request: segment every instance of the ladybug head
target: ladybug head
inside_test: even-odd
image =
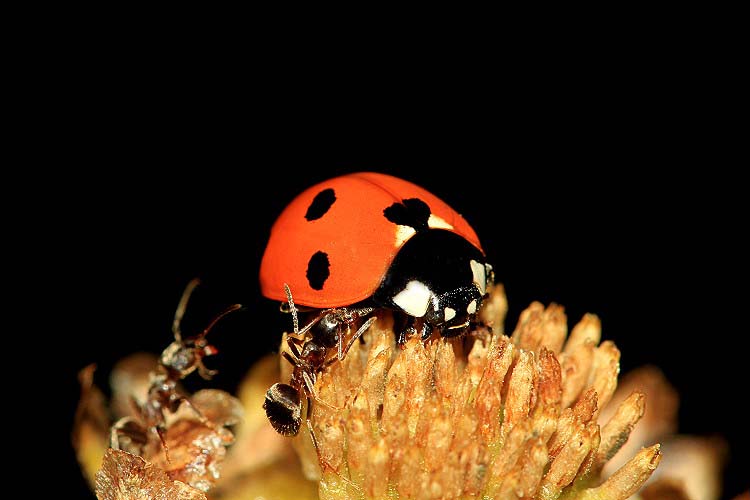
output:
[[[451,329],[460,329],[467,326],[480,307],[485,294],[488,282],[492,279],[490,267],[481,251],[461,236],[446,230],[428,230],[416,234],[402,246],[374,297],[377,303],[400,310],[411,316],[424,319],[430,326],[441,329],[443,336],[451,336]]]

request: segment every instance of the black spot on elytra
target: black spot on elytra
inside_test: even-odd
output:
[[[322,290],[325,282],[328,278],[330,274],[330,263],[326,252],[318,251],[309,259],[306,276],[311,287],[316,290]]]
[[[307,210],[305,217],[308,221],[311,221],[319,219],[327,212],[336,200],[335,192],[332,188],[328,188],[319,192],[314,198]]]
[[[405,199],[400,203],[395,203],[385,209],[383,213],[388,220],[396,224],[409,226],[413,228],[417,231],[428,229],[428,221],[431,212],[429,206],[424,202],[416,197],[409,199]]]

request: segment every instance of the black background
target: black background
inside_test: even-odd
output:
[[[183,88],[120,75],[126,81],[75,95],[85,102],[66,101],[47,125],[55,137],[49,144],[61,168],[44,176],[44,195],[54,201],[38,231],[48,254],[35,287],[51,314],[55,328],[48,349],[62,366],[55,376],[61,386],[52,393],[63,410],[52,437],[61,449],[62,471],[82,498],[88,494],[68,441],[77,395],[76,371],[92,361],[99,365],[98,382],[103,385],[114,361],[133,351],[159,352],[171,341],[171,318],[184,285],[195,276],[204,281],[191,302],[184,329],[195,332],[228,303],[241,302],[247,310],[226,320],[211,336],[222,353],[209,362],[221,372],[210,385],[232,390],[253,361],[274,349],[286,320],[259,292],[257,277],[260,259],[271,224],[286,204],[305,187],[335,175],[364,170],[392,173],[424,186],[462,213],[479,235],[511,302],[507,329],[512,329],[520,311],[533,300],[564,304],[571,324],[589,311],[603,320],[603,338],[614,340],[622,352],[622,371],[645,364],[658,364],[681,393],[680,430],[685,433],[725,436],[733,447],[726,479],[729,494],[747,486],[739,446],[744,423],[738,404],[745,398],[742,344],[746,336],[743,247],[738,240],[748,224],[741,216],[741,183],[726,170],[725,137],[714,133],[704,114],[684,105],[685,95],[661,84],[578,89],[538,82],[517,82],[513,89],[485,89],[481,99],[464,90],[450,105],[427,87],[404,88],[398,104],[377,93],[346,92],[347,82],[338,83],[333,93],[322,95],[288,80],[245,89],[240,85]]]

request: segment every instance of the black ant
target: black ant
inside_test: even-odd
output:
[[[353,326],[374,310],[369,307],[356,309],[336,308],[323,310],[300,331],[297,311],[289,287],[285,284],[288,311],[292,314],[294,331],[287,336],[288,351],[281,353],[292,365],[293,369],[289,384],[276,383],[267,391],[263,407],[272,426],[278,433],[288,436],[297,435],[302,422],[301,413],[302,396],[306,396],[307,408],[305,419],[316,449],[318,448],[310,420],[311,414],[311,399],[329,408],[338,409],[319,398],[314,388],[317,374],[336,361],[343,359],[353,344],[372,324],[376,318],[371,316],[359,327],[344,346],[343,341],[346,334],[350,334]],[[329,358],[328,353],[332,347],[337,347],[337,355]]]
[[[239,310],[243,306],[234,304],[215,317],[203,331],[196,336],[183,340],[180,327],[190,296],[199,283],[199,279],[193,279],[185,288],[175,313],[172,329],[175,340],[162,352],[157,369],[151,375],[151,381],[145,402],[140,404],[133,400],[137,417],[130,416],[121,418],[111,427],[110,446],[115,449],[120,449],[120,440],[123,435],[133,443],[142,446],[147,443],[149,431],[155,432],[161,441],[168,462],[170,462],[168,448],[165,437],[167,426],[165,412],[176,413],[182,403],[193,410],[200,422],[210,428],[215,427],[191,402],[189,398],[179,393],[177,389],[177,383],[196,370],[206,380],[210,379],[218,372],[208,369],[203,363],[203,358],[217,354],[219,349],[207,343],[205,337],[220,320],[232,312]]]

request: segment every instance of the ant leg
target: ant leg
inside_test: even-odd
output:
[[[336,330],[339,330],[337,337],[338,337],[337,342],[337,359],[339,360],[343,360],[344,356],[343,349],[342,350],[343,339],[342,341],[343,336],[340,331],[340,323]],[[351,330],[351,328],[349,324],[347,324],[346,327],[347,332],[345,333],[349,334]]]
[[[306,390],[308,395],[312,397],[315,401],[328,408],[336,411],[340,411],[346,409],[343,407],[338,407],[330,404],[324,401],[317,393],[314,387],[314,382],[308,373],[304,372],[302,374]]]
[[[342,480],[357,491],[361,491],[360,487],[349,479],[340,474],[322,455],[319,444],[314,431],[312,423],[312,413],[311,409],[312,407],[309,395],[307,398],[306,423],[307,427],[310,434],[317,457],[319,465],[322,471],[328,470],[332,472]]]
[[[156,426],[154,429],[158,436],[161,442],[164,451],[167,464],[171,465],[171,459],[169,453],[169,448],[166,441],[166,431],[160,426]]]
[[[218,373],[218,370],[209,369],[203,364],[202,360],[197,360],[197,366],[199,374],[204,380],[209,380]]]
[[[326,469],[336,472],[333,468],[322,455],[319,444],[314,431],[311,420],[312,416],[312,403],[309,396],[307,398],[306,420],[306,424],[311,437],[313,444],[318,460],[321,469]]]
[[[344,357],[348,353],[355,341],[358,339],[369,329],[372,324],[376,321],[377,317],[373,316],[363,323],[354,335],[347,344],[346,348],[344,350]]]
[[[140,427],[140,424],[134,417],[128,416],[120,419],[110,428],[110,447],[117,450],[121,449],[120,444],[120,434],[127,434],[127,428],[132,425]]]
[[[185,397],[181,397],[180,400],[181,404],[185,404],[196,416],[201,424],[215,431],[219,429],[220,426],[218,426],[208,419],[189,399]]]
[[[284,351],[281,355],[294,366],[300,365],[300,361],[301,357],[300,352],[294,344],[289,344],[289,348],[292,353]]]
[[[299,335],[303,335],[308,331],[324,317],[331,309],[326,309],[319,312],[317,317],[312,320],[300,330],[296,333]]]
[[[287,335],[287,345],[289,349],[298,359],[300,358],[299,349],[301,349],[306,341],[306,339],[298,338]]]
[[[369,328],[372,324],[378,317],[371,317],[361,326],[350,340],[349,340],[345,349],[343,349],[343,355],[339,358],[333,358],[327,361],[324,365],[325,368],[334,362],[342,359],[346,356],[356,340],[362,336]]]

